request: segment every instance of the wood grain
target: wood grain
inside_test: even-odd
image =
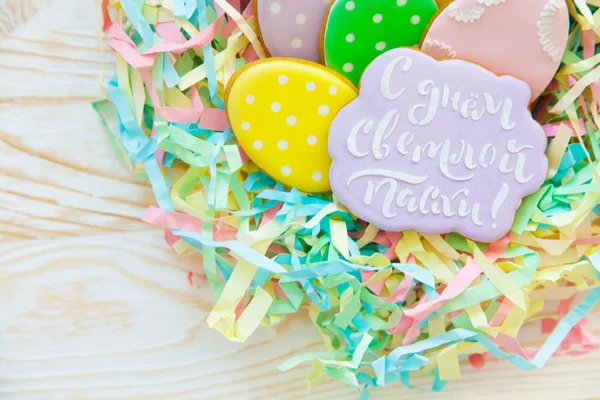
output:
[[[0,241],[98,234],[123,231],[133,231],[148,228],[139,218],[145,207],[153,201],[151,190],[145,185],[138,182],[115,160],[113,151],[89,103],[102,96],[100,76],[103,66],[91,3],[63,1],[19,3],[18,7],[8,1],[0,13],[7,21],[0,20],[0,31],[10,31],[0,35],[0,168]],[[104,58],[104,67],[108,75],[114,67],[114,57],[107,51]],[[36,15],[24,10],[33,10],[45,5]],[[6,17],[16,12],[13,19]]]
[[[0,0],[0,400],[70,399],[337,399],[358,398],[355,391],[331,380],[310,392],[304,383],[308,365],[284,374],[275,369],[277,364],[296,354],[323,350],[319,336],[303,312],[274,328],[263,328],[246,344],[230,343],[206,326],[205,319],[214,301],[205,281],[188,282],[188,271],[200,272],[200,260],[196,257],[176,257],[164,244],[161,231],[150,228],[139,220],[145,208],[154,202],[150,188],[136,181],[118,161],[89,103],[102,95],[102,70],[114,70],[114,58],[108,52],[102,57],[95,31],[96,24],[92,2],[77,0]],[[452,382],[443,394],[409,391],[396,385],[373,394],[375,399],[485,399],[522,398],[571,399],[600,398],[595,379],[600,371],[600,352],[581,357],[553,360],[547,369],[526,374],[505,363],[492,364],[481,371],[465,366],[462,381]],[[535,325],[524,335],[531,344],[540,344]],[[596,315],[590,318],[595,332],[600,333],[600,320]],[[429,382],[422,380],[414,383],[424,386]]]

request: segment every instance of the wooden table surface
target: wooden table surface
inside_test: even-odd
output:
[[[354,399],[357,392],[331,380],[310,392],[305,381],[308,365],[284,374],[275,369],[277,364],[295,354],[323,350],[319,337],[306,315],[301,313],[273,329],[261,328],[247,344],[233,344],[209,329],[204,321],[214,300],[204,281],[196,282],[200,288],[187,282],[188,271],[199,271],[198,258],[179,258],[163,243],[162,232],[139,221],[146,207],[154,202],[149,186],[138,183],[118,161],[89,102],[101,97],[102,61],[91,0],[0,0],[0,399]],[[409,391],[396,385],[374,393],[374,399],[428,399],[525,398],[570,399],[599,398],[600,351],[580,358],[565,357],[551,361],[546,370],[524,373],[505,363],[491,364],[484,370],[474,370],[465,364],[461,381],[450,382],[444,394]],[[109,76],[115,66],[112,54],[105,52],[104,68]],[[526,334],[529,343],[541,344],[535,329]],[[590,317],[595,331],[600,334],[600,315]]]

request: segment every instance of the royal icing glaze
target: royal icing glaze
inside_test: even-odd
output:
[[[437,11],[437,6],[434,0],[336,0],[332,6],[324,28],[323,47],[323,53],[325,64],[330,68],[342,74],[357,85],[364,70],[370,62],[383,53],[391,49],[404,46],[412,46],[420,43],[422,36],[430,21]]]
[[[547,143],[543,128],[533,119],[529,111],[530,91],[526,83],[509,76],[498,76],[475,64],[460,60],[437,61],[424,53],[408,47],[389,51],[376,59],[367,69],[362,77],[359,96],[339,112],[330,127],[329,152],[333,162],[329,173],[334,195],[357,216],[382,229],[393,231],[416,230],[431,234],[455,232],[477,241],[490,242],[500,239],[510,230],[515,213],[523,198],[539,189],[543,183],[548,171],[548,161],[545,155]]]
[[[258,0],[256,6],[262,41],[271,55],[277,57],[290,57],[317,62],[321,61],[319,52],[321,31],[327,12],[333,0]]]
[[[569,27],[569,13],[564,0],[457,0],[448,5],[433,22],[423,41],[422,49],[438,59],[457,58],[474,62],[498,74],[511,75],[529,83],[533,100],[543,92],[555,75],[565,51]]]
[[[330,124],[337,112],[357,95],[356,89],[345,79],[317,64],[289,59],[272,58],[250,64],[238,72],[229,83],[226,94],[226,110],[232,128],[241,146],[249,157],[263,170],[276,180],[305,192],[315,193],[330,191],[328,175],[331,162],[327,149],[328,133]]]

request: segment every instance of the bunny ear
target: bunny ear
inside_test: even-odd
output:
[[[438,59],[447,58],[458,58],[476,63],[500,75],[511,75],[528,83],[532,92],[532,100],[538,97],[550,83],[557,71],[564,53],[568,37],[569,15],[565,0],[456,0],[445,8],[433,22],[423,41],[422,49]]]
[[[319,52],[321,29],[328,10],[333,0],[257,0],[256,8],[262,40],[270,55],[277,57],[291,57],[315,62],[319,62],[320,58]]]

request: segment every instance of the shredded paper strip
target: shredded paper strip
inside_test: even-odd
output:
[[[585,317],[600,300],[600,196],[599,141],[600,56],[595,49],[600,37],[600,0],[570,0],[571,24],[569,47],[550,90],[532,105],[533,116],[546,128],[550,172],[542,188],[522,203],[511,233],[497,243],[477,244],[457,235],[426,235],[416,232],[386,233],[359,220],[330,195],[308,195],[274,182],[244,155],[228,125],[224,109],[224,89],[232,74],[245,64],[266,56],[258,38],[254,7],[235,0],[97,0],[104,33],[117,58],[117,71],[107,87],[108,98],[94,103],[120,159],[140,179],[151,183],[158,207],[149,207],[143,220],[164,228],[166,241],[179,255],[201,252],[203,270],[217,301],[206,323],[233,341],[246,341],[259,325],[273,325],[304,307],[324,340],[325,352],[294,357],[278,367],[282,372],[304,362],[313,364],[308,380],[311,387],[329,376],[357,388],[365,399],[370,389],[398,382],[410,388],[413,376],[430,376],[433,390],[441,390],[447,381],[461,378],[460,359],[479,369],[489,360],[503,359],[524,370],[542,368],[552,355],[576,355],[593,351],[598,345]],[[524,325],[539,323],[546,342],[539,348],[523,347],[518,337]]]

